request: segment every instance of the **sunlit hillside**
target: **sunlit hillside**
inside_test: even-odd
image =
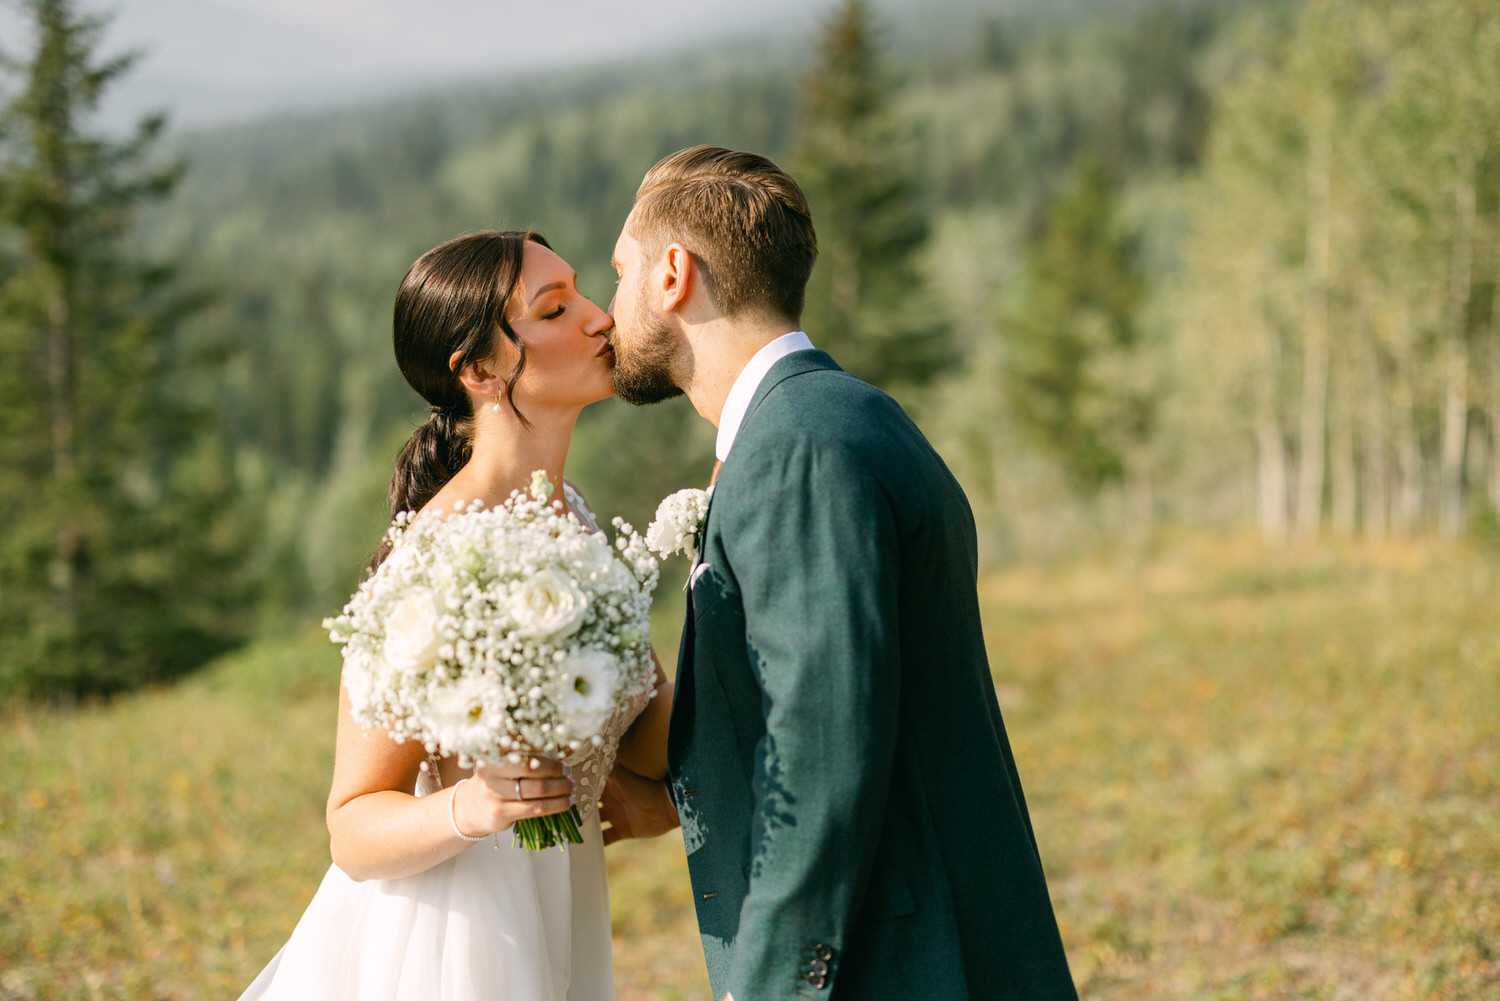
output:
[[[1068,951],[1083,997],[1100,1001],[1271,1001],[1291,997],[1489,1001],[1500,995],[1500,841],[1494,778],[1500,768],[1500,639],[1491,625],[1500,576],[1493,554],[1437,547],[1363,547],[1330,554],[1270,555],[1256,544],[1186,542],[1171,556],[1133,568],[1093,562],[991,576],[983,584],[988,646]],[[230,656],[183,685],[68,714],[13,708],[0,739],[7,767],[0,786],[0,996],[51,1001],[233,998],[282,944],[328,864],[323,808],[330,771],[337,654],[319,633]],[[622,1001],[700,998],[707,992],[679,838],[610,847],[617,975]],[[671,652],[676,621],[670,601],[658,617],[657,649]]]

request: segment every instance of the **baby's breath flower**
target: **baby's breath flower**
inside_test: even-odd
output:
[[[648,527],[644,540],[644,545],[664,559],[677,552],[683,552],[692,562],[697,560],[697,536],[706,515],[712,490],[689,488],[672,493],[659,504],[655,517]],[[636,559],[640,555],[623,547],[628,559]]]

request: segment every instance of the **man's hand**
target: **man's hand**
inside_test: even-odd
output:
[[[628,838],[649,838],[658,836],[679,826],[680,821],[665,782],[645,778],[620,765],[616,765],[606,783],[599,812],[601,821],[604,825],[603,836],[606,845]]]

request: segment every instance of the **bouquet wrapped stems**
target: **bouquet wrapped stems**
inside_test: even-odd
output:
[[[565,850],[567,845],[582,844],[583,840],[580,828],[581,818],[576,805],[560,813],[521,819],[513,825],[512,846],[535,850],[557,847]]]

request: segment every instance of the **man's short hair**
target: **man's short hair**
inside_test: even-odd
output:
[[[716,308],[727,318],[754,309],[768,310],[789,321],[801,320],[806,287],[817,253],[816,238],[806,198],[794,180],[771,160],[757,154],[701,144],[662,158],[645,176],[638,190],[629,226],[646,262],[654,261],[671,242],[680,243],[694,255],[706,279],[706,288]]]

